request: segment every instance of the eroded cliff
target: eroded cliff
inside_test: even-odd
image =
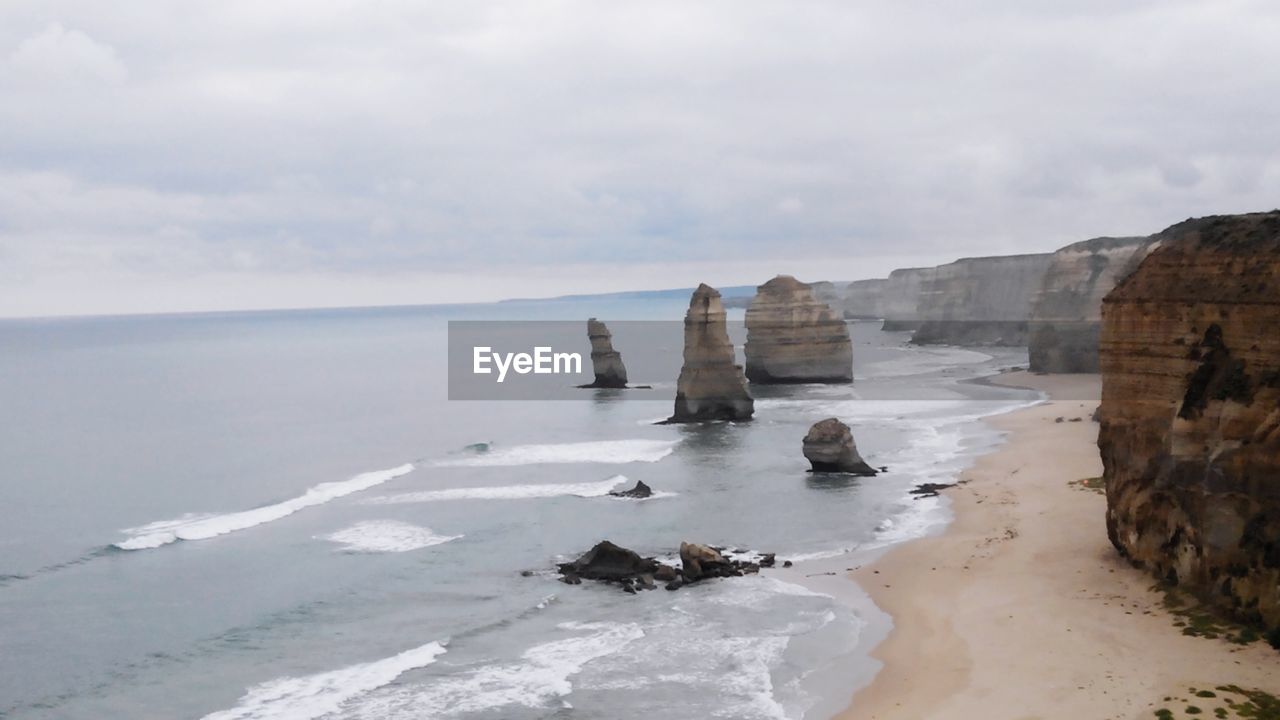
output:
[[[745,346],[746,376],[751,382],[769,384],[818,382],[843,383],[852,382],[852,350],[850,338],[844,320],[825,303],[818,300],[810,286],[789,275],[779,275],[759,287],[753,301],[744,316],[748,335]]]
[[[1120,552],[1158,577],[1190,588],[1245,620],[1280,628],[1280,331],[1280,211],[1189,220],[1154,236],[1160,245],[1103,300],[1100,354],[1103,382],[1099,444],[1105,468],[1108,535]]]
[[[922,282],[919,299],[918,315],[922,322],[911,340],[917,344],[990,345],[1018,346],[1027,344],[1031,301],[1040,288],[1052,257],[1049,253],[967,258],[935,268],[933,275]]]
[[[1149,250],[1153,240],[1147,237],[1100,237],[1068,245],[1054,253],[1039,290],[1032,302],[1029,343],[1030,367],[1032,371],[1054,373],[1097,373],[1099,368],[1098,353],[1103,297],[1134,270]]]

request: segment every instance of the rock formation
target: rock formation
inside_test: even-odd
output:
[[[922,283],[918,311],[922,323],[913,336],[912,342],[918,344],[985,345],[1019,346],[1027,344],[1031,300],[1040,289],[1052,254],[1036,254],[967,258],[935,268],[933,276]]]
[[[889,281],[885,279],[868,279],[850,282],[845,288],[843,304],[843,316],[848,319],[880,319],[885,317],[884,306],[884,295]]]
[[[758,562],[728,558],[717,548],[695,543],[681,542],[679,553],[682,567],[679,571],[652,558],[641,557],[638,553],[605,540],[599,543],[575,561],[557,565],[563,583],[574,585],[580,584],[584,578],[619,584],[625,592],[635,593],[639,590],[655,589],[657,581],[664,582],[667,590],[676,590],[684,585],[715,577],[740,577],[746,574],[758,573],[761,567],[774,567],[776,555],[769,553],[760,555]]]
[[[812,470],[816,472],[834,472],[873,476],[878,473],[864,461],[859,454],[849,427],[836,418],[828,418],[812,425],[803,441],[803,455],[810,461]]]
[[[1103,381],[1099,444],[1105,468],[1108,535],[1118,551],[1159,578],[1185,586],[1244,620],[1280,628],[1280,331],[1280,211],[1244,215],[1211,217],[1183,222],[1153,237],[1160,245],[1104,299],[1100,352]]]
[[[754,383],[771,384],[816,382],[821,383],[846,383],[852,381],[852,346],[845,322],[828,305],[817,300],[809,286],[788,275],[780,275],[758,287],[756,296],[745,314],[747,338],[744,350],[747,379]]]
[[[914,331],[919,327],[921,320],[919,304],[923,286],[936,275],[936,268],[907,268],[891,271],[882,292],[881,307],[884,320],[882,330],[889,332],[898,331]]]
[[[1146,237],[1101,237],[1068,245],[1054,253],[1041,288],[1034,299],[1031,313],[1029,342],[1030,368],[1033,372],[1064,373],[1097,373],[1099,368],[1098,355],[1102,299],[1120,281],[1133,271],[1149,251],[1152,241]]]
[[[652,494],[652,490],[647,484],[642,481],[637,481],[636,485],[632,489],[621,491],[612,491],[608,493],[610,496],[623,498],[638,499],[649,498]]]
[[[718,291],[702,283],[693,293],[684,322],[683,366],[678,379],[674,413],[667,422],[680,423],[719,420],[747,420],[753,415],[754,402],[747,389],[743,370],[736,362],[735,349],[728,337],[725,311]]]
[[[594,374],[594,383],[582,386],[589,388],[625,388],[627,384],[627,372],[620,353],[612,347],[611,334],[605,323],[591,317],[586,324],[591,346],[591,357]]]

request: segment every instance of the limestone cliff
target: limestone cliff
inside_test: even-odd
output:
[[[936,268],[907,268],[894,270],[887,279],[882,293],[881,308],[884,320],[883,331],[912,331],[918,328],[921,321],[919,308],[921,292],[927,281],[931,280],[936,274]]]
[[[1280,331],[1280,211],[1245,215],[1209,217],[1180,223],[1154,237],[1160,245],[1104,299],[1100,351],[1103,382],[1099,444],[1105,468],[1108,535],[1120,552],[1161,578],[1187,586],[1243,619],[1280,628]]]
[[[913,336],[912,342],[918,344],[985,345],[1027,345],[1031,300],[1041,286],[1052,255],[1044,253],[1019,255],[967,258],[935,268],[933,276],[922,281],[918,311],[922,323]]]
[[[850,282],[845,288],[843,302],[843,314],[846,319],[879,319],[885,317],[884,308],[884,296],[886,287],[888,283],[888,279],[869,279]]]
[[[591,347],[591,357],[594,374],[594,382],[585,387],[600,388],[625,388],[627,384],[627,372],[620,353],[612,347],[611,334],[605,323],[591,317],[586,325]]]
[[[1145,257],[1153,241],[1146,237],[1101,237],[1068,245],[1054,253],[1041,287],[1033,301],[1030,322],[1029,354],[1031,371],[1055,373],[1098,373],[1098,348],[1101,325],[1102,298],[1121,280],[1129,275]]]
[[[852,346],[845,322],[826,303],[818,301],[810,286],[790,276],[780,275],[758,287],[755,297],[745,314],[747,340],[745,345],[746,377],[753,383],[771,384],[816,382],[845,383],[852,381]]]
[[[683,365],[678,379],[674,413],[668,422],[678,423],[717,420],[746,420],[753,415],[754,402],[746,387],[746,379],[740,366],[736,364],[735,349],[728,337],[725,312],[719,291],[702,283],[693,293],[684,322],[684,338]]]

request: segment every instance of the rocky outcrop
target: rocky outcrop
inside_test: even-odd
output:
[[[1040,289],[1052,254],[1036,254],[967,258],[935,268],[932,276],[922,281],[917,315],[923,321],[911,339],[914,344],[982,345],[1020,346],[1028,343],[1028,324],[1032,299]]]
[[[634,499],[643,499],[652,496],[652,490],[647,484],[642,481],[637,481],[636,485],[632,489],[621,491],[612,491],[608,493],[611,497],[616,497]]]
[[[1101,237],[1068,245],[1054,253],[1040,289],[1033,301],[1030,319],[1029,353],[1031,370],[1035,372],[1060,373],[1097,373],[1099,368],[1098,353],[1103,297],[1134,270],[1150,249],[1153,241],[1147,237]]]
[[[590,318],[587,323],[587,330],[591,345],[591,358],[593,366],[594,380],[591,384],[582,386],[589,388],[625,388],[627,384],[627,372],[620,353],[613,348],[610,331],[604,323],[594,318]]]
[[[758,287],[755,297],[745,314],[747,338],[744,350],[747,379],[754,383],[769,384],[798,383],[846,383],[852,381],[852,346],[845,322],[825,303],[818,301],[809,286],[791,276],[780,275]]]
[[[880,319],[885,317],[884,304],[884,294],[889,281],[885,279],[867,279],[850,282],[845,288],[843,302],[843,316],[848,319]]]
[[[1267,213],[1201,218],[1180,223],[1154,237],[1160,245],[1104,299],[1100,351],[1103,388],[1098,442],[1105,468],[1108,535],[1124,556],[1165,580],[1190,588],[1244,620],[1280,628],[1280,331],[1280,210]]]
[[[597,580],[609,583],[618,583],[625,592],[632,593],[656,588],[656,582],[664,582],[667,590],[676,590],[687,584],[718,577],[738,577],[759,572],[762,567],[774,567],[776,555],[769,553],[760,555],[756,561],[738,559],[724,555],[721,549],[697,543],[682,542],[680,546],[681,569],[677,570],[652,558],[641,557],[638,553],[605,540],[574,561],[557,565],[563,583],[574,585],[581,584],[583,579]]]
[[[906,268],[892,271],[886,281],[882,294],[881,307],[884,320],[882,331],[915,331],[921,324],[920,306],[921,294],[925,286],[936,274],[936,268]]]
[[[811,462],[811,469],[815,472],[833,472],[872,476],[878,473],[862,459],[857,450],[850,428],[836,418],[828,418],[812,425],[803,440],[803,455]]]
[[[674,415],[666,422],[681,423],[720,420],[746,420],[752,418],[754,402],[746,387],[746,380],[741,366],[737,365],[735,350],[728,337],[725,311],[718,291],[702,283],[693,293],[684,322],[683,366],[678,379]]]

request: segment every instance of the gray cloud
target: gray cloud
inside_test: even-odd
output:
[[[1189,215],[1273,208],[1280,188],[1279,10],[1270,2],[1045,2],[740,2],[362,3],[351,0],[99,3],[90,0],[7,3],[0,13],[0,313],[222,307],[228,285],[263,303],[296,304],[378,301],[377,287],[407,287],[418,276],[438,279],[408,298],[427,301],[602,289],[619,266],[640,286],[669,286],[675,268],[714,268],[716,282],[759,282],[762,267],[826,269],[849,278],[888,272],[888,265],[974,254],[1045,250],[1092,235],[1148,233]],[[156,290],[118,308],[109,301],[122,284]],[[364,288],[359,297],[342,295],[347,282]]]

